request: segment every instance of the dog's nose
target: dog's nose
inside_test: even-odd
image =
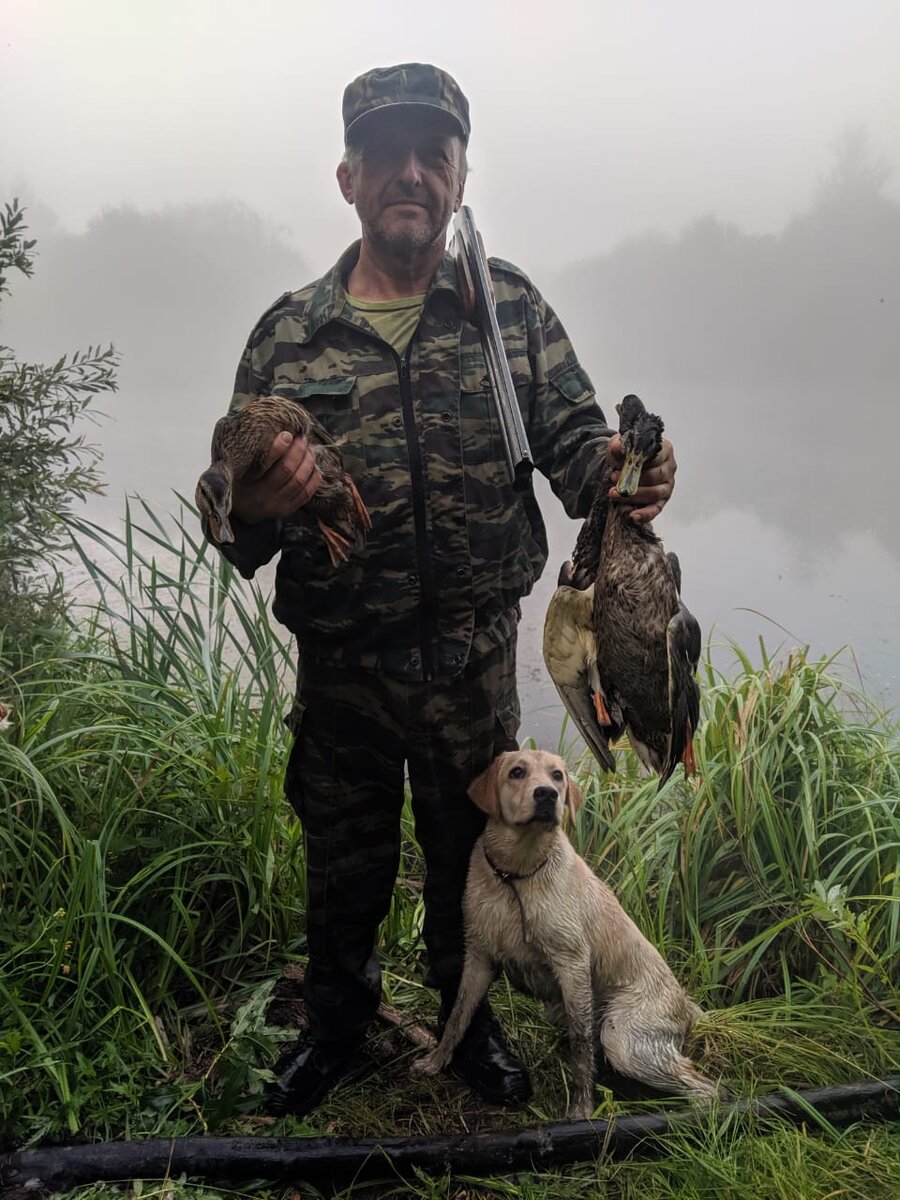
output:
[[[535,817],[554,817],[558,792],[555,788],[547,786],[540,786],[534,789],[533,796],[535,807]]]

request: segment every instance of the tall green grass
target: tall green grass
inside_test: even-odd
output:
[[[303,855],[298,851],[299,831],[279,803],[286,735],[282,720],[289,649],[273,634],[259,589],[232,586],[229,569],[181,524],[175,543],[150,511],[140,533],[129,515],[122,537],[81,524],[83,561],[95,588],[93,606],[75,615],[68,646],[7,682],[16,717],[15,735],[0,738],[0,878],[3,882],[0,1048],[3,1074],[34,1097],[33,1110],[7,1091],[13,1122],[31,1124],[34,1134],[83,1129],[99,1096],[104,1129],[133,1119],[130,1056],[136,1055],[148,1091],[179,1072],[194,1050],[184,1009],[203,1008],[213,1043],[225,1035],[220,1001],[238,985],[262,978],[303,942]],[[122,1087],[122,1105],[107,1095]]]
[[[690,957],[696,985],[729,1001],[786,992],[799,980],[845,981],[847,994],[866,1004],[895,1004],[900,942],[900,751],[895,728],[837,676],[832,658],[809,659],[806,650],[794,650],[779,664],[765,654],[759,669],[736,647],[739,670],[727,680],[705,664],[704,717],[697,739],[698,779],[685,783],[680,772],[659,797],[653,781],[593,779],[574,840],[579,850],[605,873],[627,908],[660,945],[678,947]]]
[[[86,585],[66,639],[0,687],[14,708],[15,726],[0,737],[0,1123],[14,1140],[248,1128],[242,1114],[253,1108],[277,1039],[264,1028],[271,986],[283,965],[304,952],[302,838],[280,792],[288,738],[282,722],[292,687],[292,649],[269,622],[267,597],[243,581],[192,532],[193,517],[165,522],[144,505],[119,534],[83,523],[78,528]],[[694,1053],[738,1093],[877,1075],[900,1066],[896,1021],[900,903],[900,743],[897,728],[842,682],[833,662],[800,652],[756,666],[738,651],[735,679],[725,679],[707,664],[696,782],[676,776],[660,794],[623,751],[621,775],[600,777],[586,760],[578,765],[587,801],[570,835],[708,1010]],[[409,1049],[379,1032],[374,1041],[375,1077],[330,1099],[309,1127],[359,1133],[431,1131],[497,1124],[448,1080],[408,1080]],[[388,996],[406,1012],[433,1017],[435,1001],[421,986],[421,862],[406,815],[402,873],[382,936]],[[556,1116],[565,1108],[565,1076],[538,1006],[498,983],[494,1000],[537,1080],[534,1106],[509,1120]],[[599,1093],[600,1112],[617,1111],[611,1094]],[[732,1146],[720,1162],[742,1160]]]

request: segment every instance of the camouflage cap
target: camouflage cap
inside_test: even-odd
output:
[[[361,75],[350,83],[344,91],[342,109],[346,145],[351,141],[351,131],[358,132],[360,123],[374,112],[394,107],[415,105],[442,110],[450,116],[458,127],[463,143],[467,144],[470,131],[468,102],[455,80],[449,74],[430,64],[408,63],[385,68],[376,68]]]

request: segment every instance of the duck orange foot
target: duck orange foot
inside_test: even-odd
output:
[[[692,775],[696,773],[696,763],[693,749],[692,736],[692,730],[690,724],[687,725],[687,735],[685,747],[682,756],[682,761],[684,765],[686,775]]]
[[[372,527],[371,519],[365,504],[353,480],[349,475],[345,475],[344,479],[351,493],[356,510],[360,518],[362,525],[365,530],[370,530]]]
[[[341,534],[323,522],[320,517],[317,522],[326,544],[332,567],[337,567],[342,563],[347,561],[349,557],[350,542]]]
[[[608,727],[613,724],[612,719],[606,707],[602,694],[599,691],[591,693],[598,722],[602,726]]]

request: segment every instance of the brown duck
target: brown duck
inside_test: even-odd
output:
[[[350,550],[360,546],[372,520],[352,479],[345,471],[337,443],[316,419],[297,402],[273,396],[260,396],[218,421],[213,431],[210,467],[200,476],[195,495],[198,510],[208,517],[213,538],[220,543],[233,543],[234,535],[230,522],[233,482],[260,470],[275,437],[284,430],[307,439],[313,450],[322,482],[314,495],[300,511],[315,521],[325,542],[332,565],[336,567],[348,559]]]
[[[577,539],[572,562],[564,564],[544,622],[544,656],[547,668],[573,721],[604,769],[615,770],[615,759],[609,744],[625,731],[644,767],[660,775],[660,788],[681,761],[689,774],[695,769],[692,739],[699,721],[699,691],[695,676],[701,648],[700,626],[681,600],[681,574],[677,556],[667,552],[649,525],[632,522],[624,505],[610,504],[608,494],[611,485],[607,468],[602,474],[590,512]],[[661,450],[663,422],[632,394],[617,405],[625,460],[616,488],[620,495],[634,495],[644,465]]]

